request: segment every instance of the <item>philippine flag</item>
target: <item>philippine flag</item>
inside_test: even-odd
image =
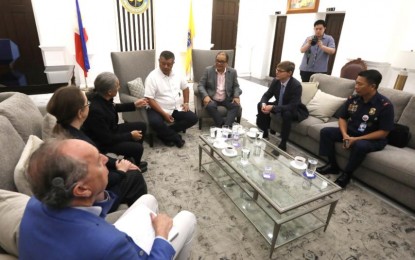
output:
[[[84,72],[84,76],[87,77],[87,74],[90,68],[88,56],[88,53],[86,45],[88,38],[85,28],[83,26],[81,14],[79,6],[78,0],[76,0],[77,20],[78,27],[75,26],[75,32],[74,36],[75,42],[75,48],[76,60],[77,62],[83,70]]]

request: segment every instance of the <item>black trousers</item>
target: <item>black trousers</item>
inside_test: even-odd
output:
[[[310,77],[314,74],[320,73],[325,74],[327,74],[327,72],[316,72],[304,71],[300,71],[300,77],[301,75],[302,82],[308,82],[310,81]]]
[[[162,141],[176,142],[181,140],[178,132],[181,132],[191,127],[197,123],[198,119],[196,115],[191,111],[183,112],[185,111],[179,111],[175,110],[172,115],[174,119],[174,123],[170,125],[166,124],[163,117],[159,113],[152,109],[147,109],[147,113],[150,126],[156,133],[159,139],[164,140]]]
[[[121,179],[118,184],[112,185],[111,187],[107,187],[107,189],[115,193],[119,197],[114,203],[111,208],[110,212],[117,210],[118,206],[125,203],[131,206],[138,198],[147,193],[147,186],[145,180],[143,176],[140,172],[133,170],[135,171],[129,171],[121,174],[126,174]]]
[[[350,153],[348,161],[346,166],[344,170],[346,173],[351,174],[356,170],[363,161],[368,153],[381,150],[385,147],[387,143],[386,139],[380,139],[378,140],[359,140],[354,143],[350,148]],[[343,142],[343,137],[338,127],[325,127],[320,132],[320,139],[319,154],[328,157],[328,162],[334,166],[337,166],[335,155],[335,142]]]
[[[281,111],[277,113],[276,112],[277,116],[281,116],[282,121],[281,134],[281,144],[285,145],[288,140],[289,136],[291,130],[292,122],[298,120],[298,118],[297,114],[292,112],[288,110],[281,110]],[[270,114],[265,114],[261,111],[262,105],[261,101],[257,105],[257,111],[258,111],[256,123],[259,128],[264,131],[265,135],[266,136],[267,136],[269,127],[270,125],[271,117],[270,119]],[[267,102],[267,105],[276,105],[272,102]]]
[[[223,125],[227,125],[231,126],[235,120],[237,116],[240,107],[238,104],[231,102],[234,100],[232,99],[226,99],[223,101],[217,101],[211,100],[205,107],[205,108],[208,113],[213,119],[215,123],[215,126],[220,127]],[[227,108],[227,113],[225,121],[218,111],[218,106],[223,106]]]
[[[146,124],[142,122],[129,122],[127,123],[123,123],[118,125],[117,133],[129,133],[134,130],[141,130],[143,138],[138,141],[133,141],[135,140],[121,142],[114,144],[110,146],[105,146],[104,149],[107,152],[116,153],[114,154],[122,155],[127,158],[134,158],[134,163],[138,166],[141,161],[141,159],[143,152],[143,139],[145,135],[146,131]]]

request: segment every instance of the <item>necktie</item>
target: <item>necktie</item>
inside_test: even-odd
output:
[[[285,90],[285,85],[281,84],[281,87],[279,97],[278,105],[281,106],[283,102],[283,98]]]

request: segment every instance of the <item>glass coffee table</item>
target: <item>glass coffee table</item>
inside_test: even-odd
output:
[[[322,227],[326,230],[340,196],[340,187],[321,175],[317,173],[314,178],[308,178],[303,174],[303,170],[299,169],[292,162],[294,158],[266,140],[257,141],[247,136],[237,142],[230,140],[218,143],[207,134],[203,134],[199,136],[202,141],[199,145],[199,171],[208,173],[212,178],[271,245],[270,259],[275,249]],[[242,147],[251,151],[248,159],[241,162]],[[225,148],[234,146],[236,151],[231,152]],[[208,155],[203,159],[203,154]]]

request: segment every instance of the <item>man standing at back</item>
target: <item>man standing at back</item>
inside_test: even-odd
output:
[[[324,20],[317,20],[314,24],[314,35],[307,38],[303,44],[300,50],[304,55],[300,67],[300,73],[302,82],[308,82],[311,76],[316,73],[327,73],[329,56],[335,53],[335,43],[333,37],[325,34],[326,24]]]
[[[172,69],[175,61],[175,57],[173,53],[169,51],[164,51],[160,53],[159,62],[159,67],[151,72],[145,80],[145,96],[148,100],[150,108],[147,111],[149,123],[152,129],[156,132],[159,139],[167,146],[175,146],[182,148],[185,142],[178,133],[183,131],[197,123],[198,119],[196,115],[189,109],[189,89],[186,80],[182,77],[175,73]]]
[[[206,68],[203,75],[200,80],[198,87],[200,97],[208,113],[213,119],[217,127],[221,127],[223,125],[230,125],[234,122],[240,108],[240,96],[242,93],[238,83],[236,70],[227,66],[228,64],[229,57],[227,53],[222,51],[216,55],[215,65]],[[223,119],[218,110],[218,106],[224,106],[227,110],[227,115],[225,120]]]

